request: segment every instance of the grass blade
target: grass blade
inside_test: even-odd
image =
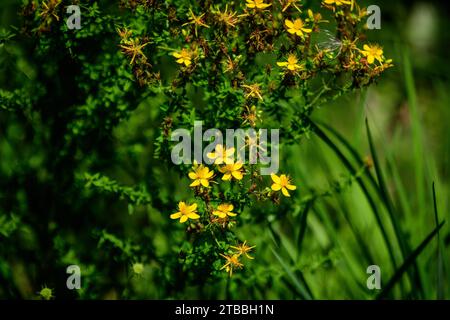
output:
[[[403,259],[410,253],[410,249],[405,240],[405,237],[399,225],[396,212],[387,190],[387,187],[384,179],[379,160],[376,150],[374,146],[372,135],[370,129],[367,118],[366,119],[366,127],[369,144],[374,164],[376,174],[378,182],[379,190],[383,201],[387,209],[395,234],[398,243],[400,247]],[[410,279],[412,283],[413,287],[417,287],[419,291],[422,296],[424,295],[422,282],[417,264],[414,260],[414,270],[411,272],[409,272]],[[413,290],[414,294],[417,290]]]
[[[307,300],[311,300],[312,298],[311,296],[306,289],[301,283],[289,266],[277,252],[272,246],[271,249],[274,255],[279,262],[282,267],[291,281],[300,297],[303,299]]]
[[[437,226],[422,242],[408,257],[400,267],[394,274],[387,284],[381,292],[377,297],[377,299],[382,299],[386,297],[401,278],[404,273],[409,269],[409,267],[415,263],[417,258],[421,253],[427,246],[433,238],[435,236],[445,223],[443,222]]]
[[[417,198],[418,199],[419,211],[421,214],[425,214],[426,210],[425,199],[425,190],[424,185],[425,181],[424,168],[424,152],[422,136],[423,137],[421,126],[421,121],[418,108],[416,90],[413,72],[409,54],[405,49],[403,54],[404,76],[409,108],[411,115],[413,145],[413,149],[416,167],[415,173]]]
[[[440,300],[444,299],[444,293],[443,272],[443,265],[442,252],[442,248],[440,240],[440,234],[438,229],[437,237],[438,245],[438,250],[437,248],[438,253],[437,270],[437,299]],[[436,226],[438,226],[439,219],[438,214],[437,201],[436,197],[435,184],[433,181],[432,188],[433,195],[434,213]]]
[[[299,250],[302,246],[304,237],[306,233],[307,225],[307,217],[310,210],[312,206],[312,202],[308,202],[305,207],[301,215],[300,222],[300,228],[297,239],[297,248],[299,248]]]
[[[381,233],[388,251],[394,269],[396,269],[397,265],[392,245],[390,241],[388,236],[387,231],[382,222],[381,215],[377,207],[375,200],[370,193],[366,185],[362,179],[358,177],[357,182],[364,194],[374,214],[376,221]],[[334,151],[337,156],[352,175],[355,175],[357,171],[351,163],[338,147],[333,142],[315,123],[310,120],[310,125],[318,137]]]

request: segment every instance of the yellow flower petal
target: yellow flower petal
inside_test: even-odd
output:
[[[291,21],[287,19],[285,20],[285,24],[289,29],[293,29],[294,27],[294,23]]]
[[[188,175],[190,179],[196,179],[197,178],[197,174],[193,172],[189,172]]]
[[[243,178],[243,174],[239,171],[233,171],[232,174],[232,176],[238,180],[244,179]]]
[[[217,146],[216,144],[216,149],[215,149],[217,153],[222,154],[224,149],[223,146],[224,145],[219,144]]]
[[[234,155],[235,149],[236,148],[232,147],[228,149],[225,151],[225,157],[229,157],[233,155]]]
[[[200,179],[200,181],[201,185],[205,187],[209,187],[209,181],[206,179]]]
[[[286,188],[284,187],[282,188],[281,188],[283,195],[287,197],[290,197],[290,195]]]
[[[275,174],[271,174],[271,179],[272,179],[274,183],[279,184],[281,183],[281,181],[279,177]]]
[[[176,212],[178,213],[171,214],[170,217],[172,219],[177,219],[181,217],[182,216],[181,212]]]
[[[225,213],[221,211],[216,210],[212,212],[214,213],[213,214],[220,217],[221,218],[225,218],[226,216],[226,214]]]
[[[190,184],[190,187],[194,187],[200,185],[200,180],[198,180],[200,179],[196,180]]]
[[[281,189],[281,185],[277,184],[272,184],[271,189],[274,191],[279,191]]]
[[[238,163],[234,164],[234,170],[238,170],[242,168],[243,167],[243,163],[241,162],[236,162]]]
[[[188,216],[187,214],[188,218],[193,219],[198,219],[201,217],[197,214],[192,212],[193,213],[189,213]]]

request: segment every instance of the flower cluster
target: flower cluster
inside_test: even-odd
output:
[[[219,190],[222,183],[231,184],[236,183],[239,190],[246,190],[246,193],[255,195],[260,200],[272,199],[275,203],[279,203],[278,196],[278,192],[286,197],[290,197],[288,190],[292,191],[296,190],[296,186],[292,184],[292,180],[284,174],[279,175],[273,174],[271,176],[272,184],[259,191],[251,187],[255,183],[252,181],[259,174],[255,172],[250,176],[251,169],[249,165],[245,165],[242,161],[234,161],[236,148],[226,148],[225,146],[218,144],[213,152],[208,153],[207,156],[213,164],[211,167],[203,164],[199,164],[195,163],[188,174],[188,178],[192,181],[189,186],[193,189],[198,202],[188,203],[181,201],[178,204],[178,211],[170,215],[171,219],[178,220],[181,224],[191,221],[188,225],[188,229],[192,229],[191,223],[197,223],[197,230],[200,231],[212,230],[215,226],[223,230],[229,229],[235,225],[240,212],[244,210],[243,206],[236,204],[230,199],[224,199]],[[243,265],[238,258],[243,255],[250,259],[254,259],[247,254],[253,247],[246,246],[246,241],[240,245],[236,246],[229,246],[237,251],[235,252],[228,254],[219,254],[226,259],[226,264],[220,269],[227,271],[231,276],[234,269],[240,269]],[[197,211],[202,206],[202,212]],[[246,176],[249,181],[244,181]]]
[[[232,276],[233,270],[234,269],[239,269],[243,267],[244,266],[240,261],[240,256],[244,256],[248,259],[253,260],[251,259],[255,259],[248,254],[255,246],[249,246],[247,245],[247,241],[242,242],[244,243],[239,244],[236,246],[230,246],[231,249],[233,249],[233,252],[229,254],[225,255],[226,254],[219,254],[225,259],[226,263],[221,267],[221,270],[224,270],[229,273],[230,277]]]
[[[180,65],[187,69],[182,70],[192,73],[196,67],[201,66],[201,61],[193,67],[193,60],[199,58],[198,50],[202,51],[202,56],[206,57],[211,49],[201,36],[199,32],[199,28],[210,29],[214,20],[224,24],[227,28],[243,28],[247,27],[256,29],[249,34],[247,45],[251,51],[253,47],[258,51],[271,51],[276,52],[275,41],[271,43],[266,39],[271,35],[279,34],[282,39],[286,34],[292,43],[278,52],[287,51],[276,64],[281,70],[284,81],[280,82],[280,87],[286,85],[291,86],[298,85],[315,76],[318,72],[327,71],[338,75],[344,72],[351,72],[353,79],[352,86],[356,88],[370,84],[384,71],[393,66],[391,59],[386,59],[380,46],[376,44],[363,44],[362,48],[357,45],[365,37],[354,27],[365,19],[365,10],[360,8],[355,0],[326,0],[322,2],[323,7],[331,11],[338,24],[337,35],[331,35],[326,28],[328,21],[324,20],[321,13],[316,13],[309,9],[303,12],[301,0],[291,0],[281,1],[281,15],[275,15],[276,6],[264,0],[246,0],[244,13],[239,15],[236,11],[231,11],[227,4],[223,12],[219,9],[212,10],[211,16],[206,12],[195,14],[193,9],[189,9],[188,21],[181,26],[193,26],[193,33],[190,37],[188,31],[182,30],[189,40],[182,49],[173,51],[172,55]],[[246,94],[245,99],[256,98],[263,102],[262,83],[242,83],[241,87]],[[224,62],[227,67],[226,72],[238,70],[238,56],[223,52]],[[313,40],[312,34],[325,35],[326,40],[317,42]],[[281,17],[280,23],[269,24],[267,19],[275,19]],[[275,25],[283,25],[283,30],[278,29]],[[191,37],[199,38],[193,41]],[[276,87],[271,90],[276,91]]]
[[[392,60],[386,59],[382,48],[376,44],[363,43],[362,29],[356,27],[364,20],[365,12],[355,1],[323,0],[322,6],[337,22],[337,30],[334,35],[327,30],[328,19],[324,18],[324,13],[315,12],[311,9],[305,9],[302,0],[283,0],[278,3],[265,0],[246,0],[239,14],[239,6],[232,8],[229,3],[222,9],[219,4],[209,10],[189,8],[181,25],[183,38],[180,49],[168,49],[175,62],[180,66],[179,79],[174,80],[174,88],[190,82],[197,83],[192,78],[200,77],[205,68],[212,68],[210,74],[196,84],[208,82],[222,100],[231,99],[239,104],[241,125],[258,128],[264,119],[269,119],[268,114],[269,103],[285,99],[289,88],[300,88],[307,93],[304,98],[308,107],[312,102],[308,102],[309,96],[318,97],[330,91],[330,99],[352,88],[356,89],[373,82],[380,73],[392,66]],[[280,196],[289,197],[296,188],[290,176],[271,174],[269,185],[250,165],[234,160],[235,149],[218,145],[215,151],[206,155],[213,161],[213,165],[195,164],[187,174],[197,202],[188,203],[178,202],[178,212],[171,215],[171,219],[178,219],[182,223],[189,222],[188,230],[204,231],[216,227],[228,229],[237,224],[241,215],[252,202],[248,198],[252,196],[258,201],[270,200],[276,204],[280,204]],[[254,54],[260,52],[276,53],[277,60],[267,63],[265,71],[248,72]],[[232,275],[232,269],[239,269],[243,266],[237,253],[220,254],[227,261],[223,268]],[[315,94],[309,81],[319,74],[332,75],[325,86]],[[348,73],[351,80],[350,84],[340,87],[336,85],[343,73]],[[306,106],[293,121],[298,121],[312,110]],[[218,111],[222,103],[211,94],[210,103],[218,104]],[[223,68],[223,75],[217,76],[218,68]],[[258,146],[258,152],[265,151],[265,146]],[[232,196],[223,190],[227,190],[239,196]],[[245,45],[236,46],[241,39]],[[221,82],[220,86],[212,83]]]
[[[320,3],[323,10],[319,12],[317,6],[307,7],[308,2],[300,0],[242,0],[232,3],[222,1],[201,5],[191,4],[178,8],[151,3],[144,10],[154,10],[157,23],[149,34],[137,34],[124,27],[118,31],[120,38],[120,49],[135,72],[139,74],[139,83],[146,83],[145,73],[159,73],[153,66],[171,63],[176,73],[165,79],[167,84],[152,92],[163,93],[167,100],[161,108],[163,118],[161,134],[157,141],[155,155],[166,160],[170,147],[169,138],[172,128],[190,126],[200,116],[212,127],[260,129],[263,122],[272,127],[283,126],[283,143],[293,143],[310,130],[306,122],[315,108],[349,91],[356,90],[373,83],[381,73],[392,66],[392,60],[386,59],[382,47],[365,41],[364,28],[367,12],[354,0],[324,0]],[[235,253],[227,253],[228,243],[239,242],[235,234],[224,232],[242,221],[241,215],[250,211],[255,201],[271,201],[278,205],[282,197],[290,198],[297,188],[287,174],[273,174],[269,177],[260,176],[256,167],[234,158],[238,150],[220,145],[207,155],[213,164],[195,163],[187,173],[186,168],[178,169],[189,178],[194,197],[187,203],[185,197],[178,204],[178,210],[169,217],[187,226],[186,231],[190,234],[204,234],[211,231],[210,242],[218,244],[212,254],[226,259],[225,270],[231,274],[233,269],[241,269],[242,263]],[[194,94],[203,105],[197,108],[190,98]],[[257,145],[257,153],[266,152],[267,146]],[[292,117],[285,117],[286,104]],[[246,147],[254,144],[249,136]],[[159,10],[166,13],[158,16]]]

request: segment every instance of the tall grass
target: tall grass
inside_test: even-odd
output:
[[[295,174],[302,183],[302,195],[310,194],[317,195],[300,202],[298,210],[287,215],[288,222],[271,225],[269,234],[273,241],[272,252],[281,269],[281,276],[286,287],[292,293],[291,298],[308,299],[312,298],[405,299],[450,299],[447,277],[449,249],[443,241],[448,233],[448,211],[446,199],[448,191],[444,181],[439,176],[432,154],[428,153],[421,114],[410,59],[407,51],[399,62],[407,98],[411,127],[410,161],[412,170],[407,171],[407,179],[405,179],[405,168],[398,162],[395,148],[389,148],[389,144],[408,143],[410,141],[387,140],[380,130],[374,135],[372,131],[377,125],[368,113],[363,130],[356,125],[358,139],[350,140],[331,126],[325,125],[311,121],[315,136],[291,152],[296,155],[306,155],[315,161],[305,158],[301,166],[294,159],[290,165],[295,168]],[[366,268],[373,264],[381,266],[382,290],[369,290],[366,286]],[[335,191],[323,196],[315,189],[320,182],[330,185],[330,189]],[[316,260],[310,253],[317,249],[322,253],[321,262],[312,267],[307,262]],[[365,94],[361,98],[361,111],[367,103]],[[336,188],[336,181],[347,181],[343,187]],[[336,173],[344,175],[335,178]]]

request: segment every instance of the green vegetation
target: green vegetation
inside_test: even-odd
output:
[[[315,1],[114,1],[6,1],[1,2],[0,45],[0,299],[63,299],[450,299],[448,279],[450,249],[449,216],[450,104],[446,23],[441,2],[379,1],[383,16],[382,30],[365,30],[363,7],[373,3],[362,1],[325,5]],[[204,128],[280,128],[280,174],[289,174],[289,198],[277,184],[278,178],[258,175],[260,165],[237,167],[228,182],[221,178],[227,173],[221,163],[207,166],[215,175],[201,182],[196,167],[172,164],[170,134],[177,128],[191,129],[195,120],[204,120]],[[66,7],[77,3],[81,9],[81,30],[68,30]],[[68,265],[78,265],[81,270],[81,290],[69,290],[66,286]],[[381,268],[381,290],[368,290],[366,283],[370,264]],[[300,18],[304,24],[301,28],[290,22]],[[181,201],[197,205],[186,210]],[[189,215],[185,222],[176,211]]]

